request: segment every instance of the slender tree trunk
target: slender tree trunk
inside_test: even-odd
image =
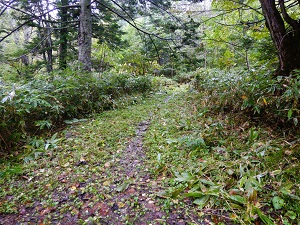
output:
[[[43,59],[46,65],[46,68],[48,73],[52,72],[53,68],[52,53],[52,46],[51,31],[48,29],[43,28],[39,28],[38,31],[38,35],[41,40],[43,40],[41,47],[41,52],[43,56]]]
[[[46,28],[45,34],[46,32],[47,37],[45,41],[46,43],[45,42],[47,57],[47,72],[49,73],[53,71],[53,46],[51,34],[53,32],[48,28]],[[49,27],[49,24],[46,24],[46,26]]]
[[[50,36],[49,39],[47,41],[47,72],[49,73],[53,71],[53,59],[52,44],[52,40]]]
[[[277,51],[279,61],[279,65],[275,75],[278,76],[288,76],[292,70],[300,68],[300,40],[299,36],[300,28],[300,24],[295,20],[289,17],[285,10],[284,4],[284,0],[279,0],[281,11],[281,15],[276,6],[275,0],[260,0],[262,10],[266,20],[266,24],[270,32],[273,41]],[[291,25],[293,30],[289,31],[286,30],[284,21]]]
[[[46,68],[48,73],[52,72],[53,70],[53,52],[52,33],[52,29],[50,29],[51,25],[49,22],[45,22],[48,21],[52,20],[51,19],[49,14],[45,14],[43,17],[43,18],[45,21],[40,23],[41,30],[40,35],[41,33],[41,38],[43,41],[43,57],[46,64]],[[42,5],[39,5],[39,11],[44,14],[44,10]],[[45,6],[47,11],[49,11],[49,3],[48,1],[46,6]]]
[[[68,47],[68,30],[67,26],[68,18],[68,9],[67,7],[63,7],[61,8],[60,13],[61,21],[60,38],[59,57],[59,68],[62,69],[66,69],[67,65],[67,57],[68,51],[67,53]],[[61,2],[62,6],[67,6],[68,6],[69,2],[68,0],[61,0]]]
[[[247,68],[248,71],[250,71],[250,63],[248,54],[248,50],[245,51],[245,56]]]
[[[92,66],[91,59],[91,53],[92,33],[92,29],[91,12],[91,8],[90,3],[91,5],[91,0],[80,0],[81,11],[80,16],[80,24],[79,39],[78,60],[80,65],[79,66],[80,68],[85,70],[90,71]]]

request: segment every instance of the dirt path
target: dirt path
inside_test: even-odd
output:
[[[35,224],[57,224],[61,225],[82,224],[109,224],[113,225],[130,224],[144,225],[149,224],[172,224],[177,225],[190,224],[201,224],[194,222],[195,213],[185,208],[186,204],[191,204],[188,200],[183,205],[171,199],[159,197],[164,190],[162,183],[165,177],[156,178],[151,176],[150,168],[147,168],[145,149],[143,145],[143,138],[151,123],[151,119],[142,121],[137,125],[135,135],[127,138],[127,145],[116,154],[112,152],[109,160],[100,160],[93,163],[88,157],[75,160],[77,152],[71,149],[66,152],[58,152],[56,156],[45,160],[47,165],[14,180],[11,185],[17,187],[25,187],[20,189],[20,193],[11,193],[8,186],[0,204],[6,204],[19,198],[22,202],[12,209],[15,213],[0,214],[0,225]],[[75,131],[70,136],[72,141],[77,145],[82,137]],[[34,192],[26,194],[27,186],[32,190],[32,186],[36,186],[37,197],[34,197]],[[65,155],[67,160],[64,164],[55,162],[60,157],[62,161]],[[171,96],[163,100],[163,104],[167,104]],[[95,168],[100,172],[92,172]],[[26,202],[26,195],[30,196]],[[88,140],[87,145],[92,141]],[[88,149],[93,147],[88,145]]]
[[[168,187],[164,176],[155,177],[151,171],[156,165],[150,168],[146,154],[147,149],[143,145],[144,136],[151,125],[151,118],[157,116],[155,112],[151,112],[149,118],[139,122],[135,129],[135,134],[128,136],[120,136],[116,130],[117,125],[115,121],[126,124],[132,122],[125,122],[131,115],[126,116],[124,121],[116,118],[114,114],[108,114],[107,120],[97,120],[86,125],[82,124],[77,128],[67,134],[71,137],[66,140],[63,148],[57,151],[54,155],[44,159],[44,164],[39,160],[40,166],[33,170],[31,169],[21,177],[11,180],[11,187],[18,187],[18,193],[10,191],[9,185],[5,187],[1,205],[9,205],[11,201],[17,202],[19,198],[21,203],[6,209],[14,211],[13,213],[0,214],[0,225],[54,224],[63,225],[86,224],[120,225],[125,224],[150,225],[167,224],[173,225],[198,224],[212,224],[208,216],[198,215],[198,211],[191,199],[173,199],[162,194]],[[110,151],[108,146],[103,147],[104,152],[101,150],[105,143],[105,138],[99,136],[104,128],[98,128],[97,122],[109,127],[104,133],[108,139],[115,137],[119,143],[126,143],[119,150]],[[158,111],[161,104],[167,105],[172,96],[165,96],[157,106]],[[140,113],[133,111],[129,113]]]
[[[162,187],[160,187],[160,180],[155,180],[153,179],[145,166],[146,155],[143,146],[143,136],[149,127],[151,120],[143,121],[137,126],[136,135],[129,142],[127,147],[119,159],[115,159],[118,163],[111,167],[109,171],[113,171],[114,180],[110,186],[111,194],[110,192],[111,198],[106,199],[103,204],[102,211],[102,217],[101,224],[112,224],[116,225],[127,224],[137,224],[141,225],[152,224],[166,224],[183,225],[193,221],[192,215],[188,215],[184,208],[176,207],[171,207],[172,211],[164,210],[164,201],[158,197],[158,193],[163,191]]]

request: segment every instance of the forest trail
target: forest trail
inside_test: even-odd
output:
[[[9,184],[2,183],[1,206],[6,212],[0,214],[0,224],[6,225],[13,224],[102,224],[138,224],[142,225],[151,224],[172,224],[176,225],[191,224],[210,224],[209,220],[201,218],[202,223],[198,221],[196,211],[190,200],[186,199],[179,204],[177,200],[164,195],[166,175],[158,176],[154,175],[153,171],[156,167],[148,157],[143,141],[144,136],[155,117],[160,117],[157,113],[161,107],[168,109],[168,102],[175,95],[187,89],[183,87],[168,91],[174,92],[171,95],[165,91],[157,94],[151,99],[135,106],[130,106],[125,109],[106,112],[89,122],[74,123],[61,134],[66,136],[59,139],[60,145],[33,161],[29,161],[28,165],[24,168],[25,172],[20,176],[11,179]]]
[[[140,225],[197,225],[265,224],[283,224],[281,217],[275,214],[270,202],[276,207],[282,207],[283,201],[274,190],[280,190],[280,174],[284,167],[286,158],[278,154],[281,139],[270,139],[270,130],[256,127],[250,124],[247,118],[231,113],[218,113],[208,106],[208,96],[190,89],[188,85],[164,84],[163,89],[145,97],[136,95],[128,98],[130,104],[125,104],[123,100],[118,103],[122,107],[96,115],[89,119],[69,121],[69,126],[63,131],[46,139],[47,147],[46,151],[38,148],[24,159],[21,174],[0,179],[1,190],[0,195],[0,225],[8,225],[55,224],[59,225],[88,224],[119,225],[125,224]],[[298,199],[296,189],[299,182],[295,181],[295,186],[289,184],[287,192],[293,199]],[[290,210],[290,220],[295,220],[294,213],[299,211],[296,201],[293,206],[295,210]]]

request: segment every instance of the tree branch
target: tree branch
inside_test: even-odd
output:
[[[1,1],[0,4],[4,5],[5,7],[13,9],[26,15],[28,15],[32,17],[36,17],[36,16],[29,13],[20,9],[10,5],[8,5]]]
[[[253,10],[257,13],[261,15],[264,15],[259,11],[261,8],[262,7],[257,8],[257,9],[250,6],[246,4],[241,1],[232,0],[232,2],[236,3],[249,8],[249,9]]]
[[[18,60],[27,55],[30,53],[31,53],[41,45],[42,45],[42,44],[47,38],[51,36],[54,31],[54,29],[50,32],[48,33],[50,34],[48,34],[35,46],[27,52],[28,53],[23,54],[20,56],[19,57],[7,60],[8,61],[14,61]]]
[[[115,1],[114,0],[110,0],[121,9],[131,20],[134,25],[137,26],[136,22],[134,20],[128,12],[119,4]],[[141,38],[142,40],[143,38],[141,32],[138,30],[138,33]]]
[[[0,16],[6,11],[8,7],[6,5],[3,10],[0,12]],[[13,0],[7,4],[11,5],[13,3],[14,3],[15,0]],[[1,1],[1,3],[2,3],[2,2]]]
[[[0,43],[15,32],[17,31],[27,24],[33,21],[34,20],[33,18],[31,19],[26,21],[17,27],[12,30],[6,35],[5,36],[0,38]]]
[[[279,0],[279,4],[281,11],[283,17],[286,22],[293,27],[294,30],[298,30],[299,28],[299,23],[295,20],[290,17],[287,12],[284,4],[284,0]]]
[[[161,7],[157,4],[151,0],[148,0],[149,2],[161,10],[169,15],[176,20],[184,27],[185,27],[184,23],[177,17],[170,12],[165,9]]]
[[[106,5],[102,3],[98,0],[96,0],[97,3],[103,6],[107,9],[115,14],[119,17],[126,21],[126,22],[139,31],[147,35],[155,36],[156,37],[162,40],[166,40],[171,41],[169,40],[174,40],[174,38],[166,38],[162,37],[157,34],[148,32],[140,28],[126,18],[116,11]]]

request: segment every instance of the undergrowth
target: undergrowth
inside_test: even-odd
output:
[[[64,125],[64,121],[76,118],[78,119],[86,117],[92,114],[117,107],[118,99],[139,93],[148,93],[155,87],[152,83],[152,78],[147,76],[133,77],[128,74],[106,74],[101,77],[91,74],[68,70],[55,72],[51,75],[40,75],[36,77],[32,81],[20,84],[2,83],[2,88],[0,94],[1,105],[0,106],[0,139],[1,153],[16,152],[18,148],[36,135],[53,131]]]
[[[234,221],[239,224],[296,224],[300,219],[300,187],[298,170],[300,165],[298,160],[299,154],[297,141],[289,143],[285,141],[285,137],[269,127],[260,126],[250,120],[248,116],[234,111],[230,112],[215,110],[217,99],[210,100],[214,97],[210,91],[198,93],[191,90],[174,97],[166,106],[162,106],[153,121],[145,141],[151,159],[148,164],[152,165],[152,172],[155,177],[165,181],[165,191],[158,195],[162,197],[174,199],[178,202],[182,202],[186,198],[192,198],[200,211],[199,215],[204,217],[210,215],[215,224],[230,223],[229,221]],[[235,102],[227,96],[229,101]],[[220,92],[219,96],[226,93]],[[232,89],[237,87],[232,85]]]
[[[300,114],[299,98],[300,94],[299,90],[300,84],[300,71],[296,69],[290,77],[272,77],[271,73],[265,70],[251,71],[235,70],[227,71],[215,69],[208,69],[206,70],[199,70],[193,73],[193,85],[197,90],[206,94],[207,103],[212,106],[218,111],[224,111],[228,112],[233,111],[238,112],[242,112],[250,116],[254,120],[261,122],[267,125],[276,126],[289,131],[291,127],[297,127]]]
[[[27,144],[28,154],[22,156],[23,165],[2,164],[1,184],[4,188],[1,194],[0,210],[4,213],[15,213],[21,210],[17,207],[20,202],[30,208],[41,197],[45,207],[51,208],[56,204],[60,212],[71,211],[75,213],[84,206],[80,199],[72,194],[77,184],[91,178],[96,180],[86,186],[94,197],[91,204],[106,198],[96,187],[107,190],[107,183],[111,183],[112,177],[95,178],[96,174],[100,174],[109,167],[107,161],[114,162],[126,145],[128,138],[134,135],[136,124],[143,120],[151,118],[151,122],[144,138],[144,146],[147,151],[148,161],[144,169],[150,169],[153,177],[159,181],[164,191],[157,193],[157,197],[163,200],[167,211],[171,204],[186,204],[186,199],[192,199],[201,221],[208,218],[216,224],[229,224],[233,222],[239,224],[297,224],[300,219],[299,146],[297,132],[287,138],[285,131],[271,125],[291,122],[295,128],[298,120],[297,107],[297,92],[298,78],[281,78],[275,81],[266,77],[256,81],[256,76],[242,72],[224,73],[220,71],[212,71],[208,74],[202,71],[198,71],[188,77],[194,80],[194,86],[198,91],[187,85],[178,86],[168,80],[152,79],[155,86],[172,86],[173,90],[166,89],[156,94],[154,100],[135,97],[128,98],[130,102],[139,104],[125,104],[119,88],[115,94],[120,97],[114,104],[124,104],[125,109],[118,109],[104,113],[90,122],[78,119],[67,120],[70,127],[57,135],[51,136],[45,140],[37,138]],[[57,191],[72,190],[68,194],[68,205],[59,203],[53,197]],[[253,116],[263,118],[269,117],[263,124],[253,120]],[[21,175],[13,178],[9,173],[18,173]],[[53,218],[49,214],[49,222]],[[77,202],[71,203],[72,198]],[[24,188],[28,182],[29,187]]]
[[[148,120],[158,110],[160,103],[168,96],[165,90],[161,90],[156,93],[152,93],[152,98],[140,96],[130,97],[129,101],[134,99],[135,103],[126,104],[124,98],[122,102],[124,105],[113,110],[103,112],[88,119],[78,119],[68,120],[68,126],[62,131],[47,139],[47,149],[43,140],[38,138],[25,145],[26,151],[19,155],[18,167],[12,172],[12,165],[6,162],[0,162],[0,171],[3,171],[0,181],[1,188],[0,195],[0,215],[11,214],[17,215],[17,223],[28,223],[26,219],[31,218],[30,222],[37,224],[52,224],[62,220],[68,221],[70,215],[79,217],[77,221],[72,221],[71,224],[90,224],[91,220],[98,224],[103,224],[101,219],[106,216],[105,209],[100,208],[99,213],[92,214],[85,210],[100,206],[105,201],[109,202],[109,208],[113,207],[114,201],[111,191],[111,185],[115,185],[115,181],[119,179],[114,174],[123,152],[131,138],[136,136],[136,126],[142,121]],[[172,85],[173,82],[163,79],[155,78],[154,82]],[[22,210],[30,210],[30,215],[26,216],[22,215]],[[120,199],[117,202],[122,210],[124,200]]]

